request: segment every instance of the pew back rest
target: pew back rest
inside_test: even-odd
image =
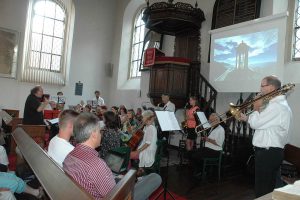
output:
[[[11,117],[16,118],[20,117],[19,116],[19,110],[9,109],[3,109],[4,111],[8,113]]]
[[[37,144],[32,139],[23,129],[19,127],[12,134],[15,141],[23,156],[31,168],[45,190],[48,195],[51,199],[62,199],[66,200],[83,199],[81,200],[90,199],[94,199],[88,193],[66,175],[64,171],[51,159],[41,147]]]
[[[298,174],[299,176],[300,174],[300,148],[289,144],[288,143],[285,147],[284,154],[284,160],[285,160],[291,163],[296,166]]]
[[[43,146],[44,146],[45,142],[45,136],[46,126],[44,125],[28,125],[18,124],[17,121],[14,128],[13,126],[13,131],[17,128],[21,128],[32,138],[38,143]],[[13,154],[15,154],[16,143],[15,140],[11,140],[11,147],[10,152]]]

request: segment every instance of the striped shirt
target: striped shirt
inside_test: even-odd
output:
[[[112,172],[106,164],[102,159],[98,157],[98,152],[92,148],[82,144],[79,144],[68,154],[63,163],[63,170],[67,173],[77,182],[89,193],[96,199],[100,199],[104,198],[109,191],[116,185]]]

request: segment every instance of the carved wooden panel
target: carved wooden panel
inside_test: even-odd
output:
[[[173,100],[177,108],[183,107],[184,106],[189,95],[189,74],[190,66],[180,65],[168,63],[169,64],[158,64],[153,66],[150,71],[150,79],[149,94],[148,94],[151,99],[153,104],[156,105],[161,101],[161,95],[164,93],[168,93]]]

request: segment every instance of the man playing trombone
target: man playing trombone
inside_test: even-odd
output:
[[[242,113],[240,116],[240,120],[249,122],[251,128],[256,130],[255,131],[252,142],[255,150],[255,192],[257,198],[273,191],[276,186],[276,180],[280,180],[280,171],[279,171],[281,162],[282,164],[284,153],[284,147],[288,141],[288,133],[292,116],[291,110],[286,100],[286,96],[281,94],[274,97],[263,107],[265,103],[260,99],[254,102],[254,111],[248,116]],[[262,96],[281,88],[281,82],[276,76],[268,76],[262,79],[260,89]]]

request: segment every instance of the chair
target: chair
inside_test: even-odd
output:
[[[221,167],[222,160],[223,150],[221,150],[219,152],[219,156],[214,158],[210,157],[204,157],[202,158],[203,162],[202,171],[202,181],[205,180],[205,176],[206,176],[205,170],[207,166],[217,166],[218,168],[218,182],[220,181]],[[225,141],[222,146],[222,149],[224,148]]]
[[[121,172],[127,171],[128,166],[130,159],[130,154],[131,150],[130,147],[124,146],[120,146],[122,147],[118,147],[111,150],[111,151],[119,153],[125,155],[125,160],[121,168]]]
[[[155,173],[161,174],[160,173],[160,163],[162,155],[162,149],[164,148],[162,148],[165,142],[165,140],[157,140],[157,148],[155,156],[155,160],[152,166],[150,167],[148,167],[144,169],[146,174]]]

